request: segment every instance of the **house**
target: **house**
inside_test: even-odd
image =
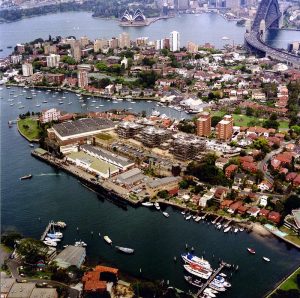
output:
[[[238,166],[234,164],[229,165],[228,167],[226,167],[225,171],[225,175],[227,178],[231,178],[236,171],[238,170]]]
[[[237,208],[237,210],[238,214],[242,214],[241,215],[245,214],[248,209],[249,208],[243,205],[241,205],[241,206]]]
[[[252,173],[256,173],[257,171],[257,167],[255,163],[254,162],[250,162],[244,161],[241,165],[243,170],[248,171]]]
[[[233,202],[232,200],[223,200],[221,203],[220,207],[223,209],[228,209]]]
[[[215,166],[222,170],[223,170],[224,166],[228,163],[229,159],[228,158],[220,157],[216,160],[215,165]]]
[[[258,186],[258,188],[262,191],[267,191],[271,190],[273,185],[268,181],[267,180],[263,180]]]
[[[266,196],[261,196],[260,199],[259,205],[263,207],[266,207],[268,203],[268,197]]]
[[[227,188],[219,187],[218,187],[215,192],[214,195],[215,199],[219,201],[223,201],[226,196],[227,196],[228,190]]]
[[[229,210],[228,208],[227,212],[233,214],[237,212],[238,208],[240,208],[243,204],[243,202],[241,201],[238,201],[234,202],[234,203],[230,205]]]
[[[251,207],[247,210],[247,214],[248,214],[253,217],[257,217],[258,213],[259,215],[260,210],[261,209],[255,206],[253,206]]]
[[[280,222],[281,217],[280,213],[273,211],[271,211],[268,215],[268,220],[269,220],[275,223],[275,224],[279,224]]]
[[[259,212],[259,216],[261,216],[267,218],[269,213],[270,213],[270,211],[266,209],[261,209]]]

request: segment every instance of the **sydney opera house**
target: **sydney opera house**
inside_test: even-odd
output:
[[[127,10],[125,11],[120,20],[120,25],[123,26],[144,26],[148,25],[147,20],[143,13],[142,14],[141,10],[137,9],[137,10],[132,13],[131,13]]]

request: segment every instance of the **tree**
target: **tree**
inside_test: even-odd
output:
[[[144,71],[139,74],[139,81],[141,85],[142,85],[146,88],[150,88],[154,87],[156,80],[158,79],[158,75],[153,71]]]
[[[212,116],[211,121],[211,126],[214,127],[221,121],[223,117],[221,116]]]
[[[1,243],[2,243],[7,246],[11,248],[14,248],[15,242],[16,240],[20,240],[22,237],[20,233],[13,231],[12,231],[4,233],[1,237]]]
[[[266,128],[272,128],[276,130],[278,130],[279,124],[279,122],[278,121],[269,119],[270,120],[265,120],[263,123],[263,127]]]
[[[159,197],[165,199],[168,197],[168,191],[164,190],[162,190],[158,192],[157,195]]]
[[[106,63],[102,62],[97,62],[99,63],[96,63],[95,67],[100,71],[107,71],[108,69],[108,67]]]
[[[155,60],[147,57],[144,57],[142,61],[143,65],[152,67],[155,63]]]
[[[64,63],[66,63],[70,65],[75,65],[76,63],[76,61],[73,57],[65,55],[66,56],[62,56],[60,60]]]
[[[268,143],[268,142],[269,141],[264,138],[259,138],[253,142],[253,147],[257,149],[262,150],[262,152],[266,153],[270,152],[270,147]]]
[[[285,211],[287,214],[291,213],[292,210],[300,208],[300,197],[299,195],[295,195],[293,194],[288,197],[284,203],[284,207]]]
[[[253,116],[254,112],[253,108],[249,107],[247,107],[246,110],[246,115],[249,116]]]

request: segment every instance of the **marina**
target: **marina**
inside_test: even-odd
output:
[[[202,255],[212,264],[213,268],[218,268],[219,258],[226,260],[230,263],[239,265],[240,270],[229,279],[233,286],[230,290],[222,293],[222,297],[246,298],[250,286],[254,297],[261,297],[280,279],[294,269],[300,261],[299,252],[272,237],[263,237],[255,233],[221,233],[212,222],[215,217],[211,219],[209,215],[196,222],[197,217],[193,220],[186,221],[178,208],[169,207],[158,201],[161,208],[171,216],[167,219],[154,208],[139,208],[129,205],[125,209],[107,200],[107,194],[100,196],[78,182],[78,176],[72,176],[61,168],[52,167],[38,159],[30,157],[31,149],[26,140],[20,137],[14,126],[10,129],[6,126],[9,119],[15,119],[19,113],[18,109],[11,108],[7,102],[1,100],[1,109],[3,113],[1,131],[3,138],[10,142],[1,142],[2,154],[13,156],[15,161],[4,159],[2,166],[4,170],[2,194],[6,195],[2,203],[4,227],[13,223],[20,232],[27,236],[39,238],[51,218],[60,218],[68,223],[68,228],[60,245],[74,244],[74,238],[86,242],[89,262],[97,264],[101,261],[118,265],[119,269],[138,275],[141,267],[143,276],[148,278],[169,280],[170,285],[188,291],[193,288],[183,279],[183,270],[178,261],[186,242],[189,248],[193,247],[197,255]],[[129,257],[116,251],[94,232],[92,236],[91,231],[100,231],[104,235],[108,235],[117,244],[127,244],[135,249],[135,254]],[[24,174],[24,169],[33,175],[33,179],[27,183],[21,183],[19,179]],[[257,253],[257,257],[253,257],[247,253],[246,247],[254,247]],[[266,263],[261,257],[266,256],[273,261]],[[108,107],[109,103],[104,103],[104,110]],[[29,101],[30,105],[35,106],[35,102]],[[230,219],[226,219],[221,222],[225,224]],[[136,102],[143,110],[142,103]],[[177,255],[177,264],[173,259]],[[126,104],[126,100],[119,105]],[[71,104],[72,109],[77,107]],[[202,212],[199,217],[205,216]],[[28,106],[25,111],[32,108]],[[7,97],[3,92],[2,96]]]

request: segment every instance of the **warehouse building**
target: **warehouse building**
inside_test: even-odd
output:
[[[69,246],[59,253],[54,260],[60,268],[67,268],[70,266],[74,265],[80,268],[84,261],[86,256],[86,250],[85,248],[80,246],[76,247],[76,246],[69,245]]]

